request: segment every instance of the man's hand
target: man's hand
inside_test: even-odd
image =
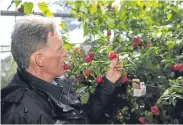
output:
[[[118,57],[112,60],[112,64],[110,65],[111,67],[110,68],[106,73],[106,75],[105,75],[108,80],[113,83],[116,83],[117,79],[118,81],[121,76],[121,68],[119,62],[119,58]]]
[[[138,79],[133,79],[132,82],[132,88],[136,89],[140,89],[140,80]]]

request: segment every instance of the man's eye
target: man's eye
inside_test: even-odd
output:
[[[62,50],[63,46],[59,48],[58,51],[59,52]]]

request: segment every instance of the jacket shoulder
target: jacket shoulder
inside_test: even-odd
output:
[[[12,98],[14,97],[9,95],[2,100],[1,105],[2,106],[1,115],[2,123],[5,124],[5,123],[10,124],[20,124],[24,123],[31,124],[35,124],[42,123],[40,124],[49,123],[54,123],[54,121],[48,116],[46,112],[43,111],[41,107],[43,102],[40,100],[38,100],[42,98],[38,98],[31,90],[27,89],[24,90],[18,89],[17,90],[9,94],[14,95],[23,95],[18,97],[20,98]],[[47,107],[48,109],[50,108],[48,107]]]
[[[1,119],[1,123],[4,124],[13,124],[17,123],[20,124],[24,124],[28,123],[26,116],[21,114],[17,112],[11,112],[13,113],[8,113],[3,115],[2,113]]]

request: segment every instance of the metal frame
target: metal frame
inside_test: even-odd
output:
[[[12,11],[0,10],[0,16],[22,16],[26,15],[26,14],[18,12],[19,11]],[[72,14],[66,13],[53,13],[54,17],[66,17],[73,18],[74,16]],[[44,15],[40,12],[34,12],[31,14],[36,15]]]

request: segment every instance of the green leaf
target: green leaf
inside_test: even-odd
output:
[[[31,2],[24,2],[23,5],[24,9],[24,13],[28,14],[28,15],[32,13],[32,11],[34,4]]]
[[[162,36],[162,32],[157,32],[156,35],[156,37],[161,37]]]
[[[53,15],[51,11],[49,10],[46,11],[42,14],[47,17],[53,17]]]
[[[85,93],[85,90],[88,88],[85,86],[83,87],[82,87],[76,91],[79,93]]]
[[[101,49],[100,48],[99,53],[103,53],[107,48],[106,47]]]
[[[82,2],[78,0],[78,1],[75,2],[75,7],[76,9],[80,8],[80,7],[82,3]]]
[[[58,25],[63,29],[64,29],[65,25],[62,23]]]
[[[23,0],[14,0],[16,8],[17,8],[22,1]]]
[[[153,116],[152,112],[148,112],[145,116],[145,117],[148,121],[152,121]]]
[[[169,20],[172,16],[172,14],[171,13],[167,15],[167,19]]]
[[[106,0],[107,4],[111,4],[116,0],[107,0],[107,2]]]
[[[94,14],[97,10],[97,3],[94,3],[90,9],[91,14]]]
[[[66,43],[66,41],[64,44],[64,48],[67,50],[71,50],[72,49],[72,45],[70,43]]]
[[[176,102],[176,97],[173,97],[172,101],[172,105],[175,106],[177,101]]]
[[[96,66],[95,67],[94,71],[97,75],[98,76],[102,75],[100,73],[100,67]]]
[[[41,11],[47,11],[48,9],[47,4],[44,2],[40,2],[39,1],[38,6]]]
[[[144,6],[144,2],[143,2],[140,0],[136,0],[137,5],[143,7]]]
[[[85,22],[84,27],[84,36],[88,35],[89,31],[90,31],[88,26]]]
[[[40,2],[39,1],[38,6],[44,16],[49,17],[53,17],[53,15],[49,9],[46,3],[44,2]]]
[[[88,92],[86,93],[81,94],[80,99],[81,97],[81,102],[83,103],[87,103],[89,97],[89,93]]]
[[[128,6],[132,7],[136,7],[136,1],[129,1],[127,0],[125,1]]]

